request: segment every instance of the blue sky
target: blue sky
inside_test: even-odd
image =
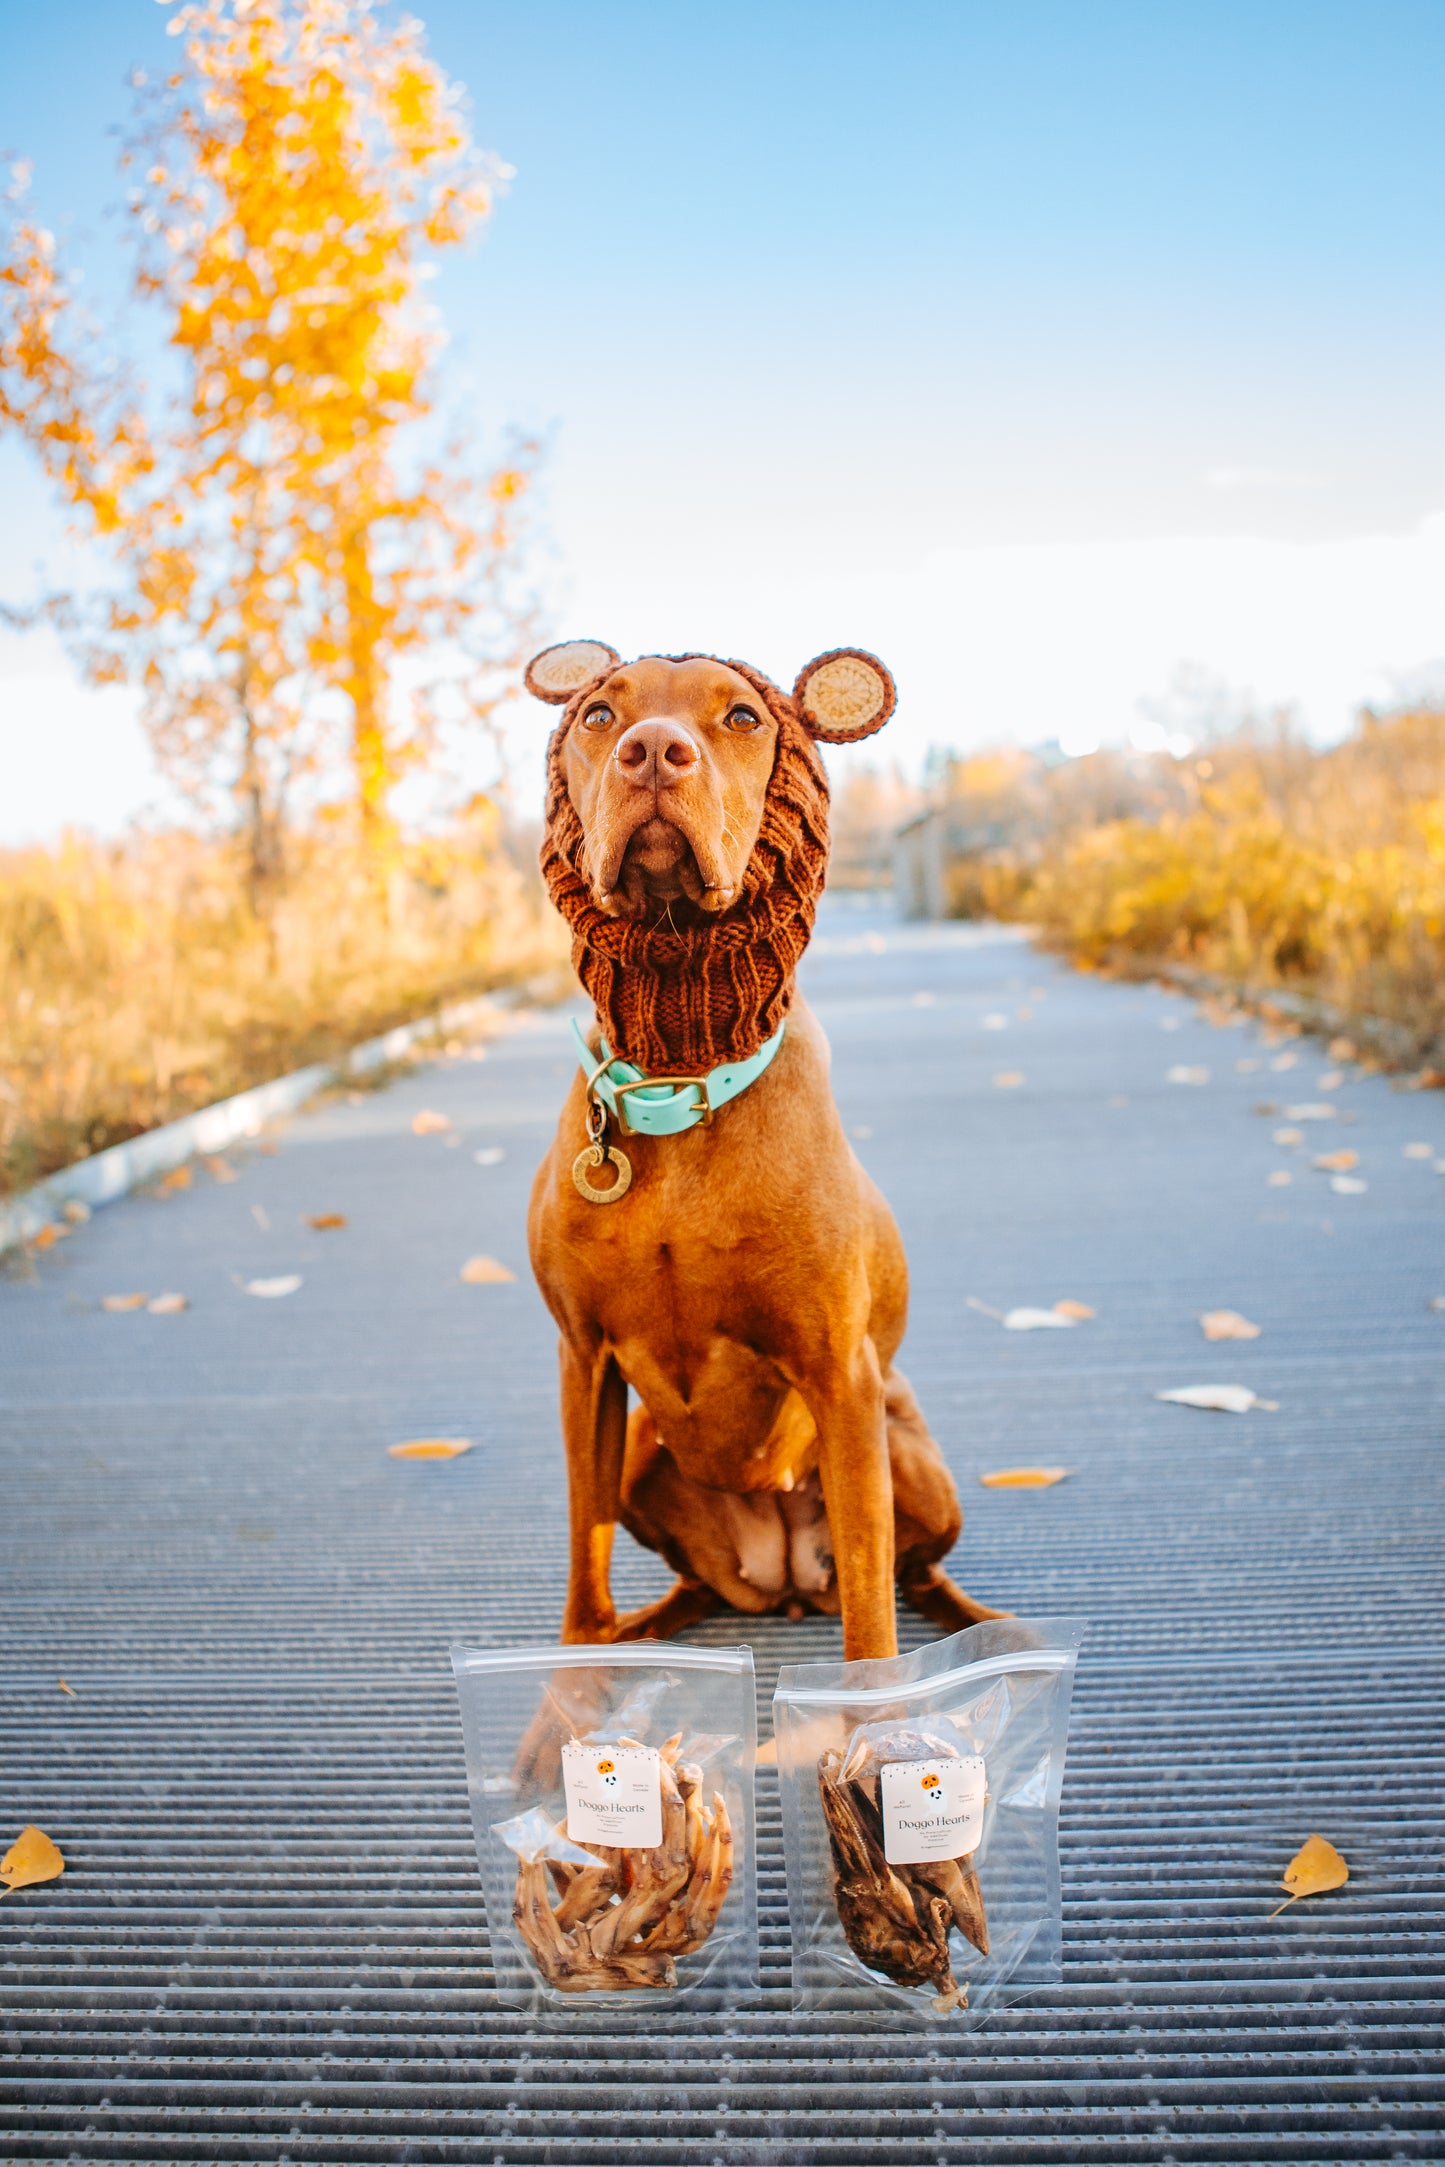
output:
[[[1445,676],[1445,5],[1439,0],[1001,0],[863,7],[850,0],[509,0],[417,0],[435,57],[469,88],[476,135],[518,169],[486,239],[433,287],[451,330],[452,395],[487,430],[514,421],[550,432],[548,579],[556,623],[633,649],[705,646],[743,654],[786,679],[818,647],[874,644],[900,675],[899,755],[1002,736],[1126,739],[1185,662],[1262,701],[1296,699],[1315,730],[1340,729],[1356,701]],[[128,109],[127,69],[173,58],[156,0],[0,0],[0,145],[35,159],[34,203],[88,267],[98,307],[116,279],[114,136]],[[145,767],[122,701],[61,696],[53,657],[10,643],[11,732],[25,740],[0,835],[100,815],[77,784],[75,746],[94,745],[85,790],[130,808]],[[0,592],[14,590],[58,529],[17,453],[0,454],[10,514],[0,551]],[[57,680],[43,737],[21,719],[47,674]]]

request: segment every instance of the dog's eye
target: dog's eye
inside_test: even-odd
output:
[[[745,706],[735,706],[725,717],[726,726],[735,731],[746,733],[756,730],[761,726],[759,716],[751,709]]]
[[[590,729],[604,729],[614,721],[613,711],[605,703],[590,708],[583,717],[583,726]]]

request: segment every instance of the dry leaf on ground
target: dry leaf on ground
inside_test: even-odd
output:
[[[90,1206],[80,1199],[72,1199],[63,1206],[62,1217],[72,1226],[86,1224],[92,1216]]]
[[[1346,1148],[1331,1153],[1315,1156],[1311,1164],[1318,1170],[1341,1172],[1348,1171],[1359,1164],[1359,1156],[1356,1151]]]
[[[1278,1187],[1292,1184],[1292,1174],[1285,1170],[1274,1170],[1267,1176],[1268,1185]]]
[[[995,1075],[993,1081],[995,1086],[1001,1088],[1011,1088],[1021,1086],[1025,1080],[1023,1073],[1015,1071],[1005,1071]]]
[[[1199,1321],[1205,1337],[1210,1341],[1229,1340],[1251,1340],[1260,1336],[1261,1328],[1236,1311],[1229,1309],[1220,1309],[1200,1314]]]
[[[1175,1084],[1188,1085],[1205,1085],[1210,1081],[1211,1071],[1205,1066],[1181,1064],[1171,1067],[1167,1073],[1167,1080]]]
[[[144,1292],[102,1296],[100,1304],[102,1310],[113,1312],[133,1311],[145,1307],[148,1297]]]
[[[174,1291],[161,1294],[146,1303],[147,1312],[154,1315],[169,1315],[181,1313],[189,1307],[188,1297]]]
[[[46,1250],[62,1238],[63,1229],[53,1223],[42,1226],[34,1236],[30,1238],[28,1245],[32,1250]]]
[[[1084,1305],[1068,1301],[1061,1302],[1048,1309],[1024,1306],[1011,1308],[1002,1312],[970,1295],[966,1300],[966,1305],[1000,1323],[1007,1329],[1017,1331],[1057,1328],[1070,1328],[1083,1318],[1092,1317],[1095,1313]]]
[[[474,1449],[474,1440],[462,1438],[455,1439],[429,1438],[411,1440],[389,1446],[387,1450],[390,1456],[402,1459],[451,1459]]]
[[[1346,1062],[1355,1060],[1358,1049],[1355,1043],[1347,1037],[1336,1037],[1330,1041],[1327,1050],[1330,1059],[1334,1061]]]
[[[1060,1467],[1026,1467],[1001,1470],[980,1474],[978,1480],[982,1486],[994,1488],[1027,1488],[1051,1486],[1069,1476],[1073,1470]]]
[[[1354,1195],[1366,1193],[1368,1184],[1365,1180],[1348,1174],[1339,1173],[1332,1175],[1330,1185],[1333,1192],[1340,1195]]]
[[[489,1166],[501,1163],[505,1157],[504,1148],[492,1146],[479,1149],[473,1153],[474,1162],[483,1166]]]
[[[70,1686],[64,1678],[58,1678],[57,1683],[58,1690],[69,1697],[78,1697],[74,1688]]]
[[[514,1282],[516,1276],[513,1272],[493,1258],[484,1254],[471,1257],[462,1268],[460,1275],[463,1282],[469,1284],[497,1284]]]
[[[1287,1866],[1280,1884],[1289,1892],[1284,1902],[1268,1915],[1275,1918],[1291,1903],[1303,1897],[1331,1890],[1344,1885],[1349,1877],[1347,1864],[1339,1852],[1325,1839],[1313,1833]]]
[[[1320,1074],[1317,1080],[1317,1087],[1322,1091],[1336,1091],[1344,1081],[1343,1073],[1335,1069]]]
[[[223,1184],[235,1182],[239,1178],[236,1169],[225,1159],[218,1156],[211,1156],[203,1159],[201,1163],[215,1182]]]
[[[993,1012],[983,1016],[981,1020],[981,1027],[990,1030],[1001,1030],[1006,1028],[1009,1020],[1006,1014],[998,1012]]]
[[[1402,1148],[1403,1154],[1406,1158],[1423,1160],[1434,1158],[1434,1148],[1431,1144],[1423,1142],[1412,1142],[1405,1144]]]
[[[250,1207],[251,1213],[259,1228],[264,1232],[271,1230],[269,1217],[264,1207],[257,1202]]]
[[[1305,1141],[1303,1130],[1297,1127],[1282,1127],[1272,1131],[1272,1140],[1277,1146],[1286,1147],[1300,1145]]]
[[[411,1123],[412,1132],[420,1136],[445,1132],[451,1129],[452,1123],[445,1114],[429,1109],[423,1109],[414,1116]]]
[[[1273,1070],[1283,1072],[1295,1066],[1299,1057],[1297,1053],[1292,1051],[1278,1055],[1271,1061],[1270,1065]]]
[[[0,1863],[0,1879],[5,1885],[0,1894],[57,1878],[63,1873],[65,1862],[59,1849],[45,1833],[32,1825],[24,1828]]]
[[[173,1169],[155,1184],[156,1194],[170,1194],[189,1188],[193,1181],[193,1173],[189,1164],[184,1164]]]
[[[1336,1118],[1337,1109],[1329,1104],[1321,1102],[1306,1102],[1287,1106],[1283,1109],[1286,1120],[1293,1122]]]
[[[345,1228],[348,1223],[347,1216],[337,1213],[325,1213],[306,1216],[305,1223],[315,1230],[329,1230]]]
[[[1210,1411],[1221,1411],[1241,1414],[1256,1408],[1277,1412],[1278,1403],[1260,1398],[1247,1386],[1228,1384],[1210,1384],[1176,1388],[1154,1393],[1157,1400]]]
[[[268,1278],[259,1278],[244,1282],[244,1291],[254,1296],[267,1299],[275,1299],[290,1295],[303,1284],[301,1275],[291,1274]]]

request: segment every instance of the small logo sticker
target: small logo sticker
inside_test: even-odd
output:
[[[659,1756],[653,1748],[618,1746],[599,1753],[597,1747],[574,1741],[563,1746],[562,1757],[567,1814],[566,1831],[570,1841],[636,1848],[655,1848],[662,1840]]]
[[[885,1764],[881,1770],[881,1800],[886,1859],[891,1865],[965,1856],[975,1850],[981,1838],[986,1790],[985,1763],[979,1756],[933,1761],[910,1761]]]

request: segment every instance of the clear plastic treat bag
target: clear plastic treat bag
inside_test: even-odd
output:
[[[806,2009],[886,2009],[967,2026],[1034,1987],[1059,1982],[1061,1941],[1057,1822],[1073,1676],[1084,1627],[1080,1620],[987,1621],[900,1658],[788,1666],[781,1671],[774,1706],[791,1924],[794,2005]]]
[[[499,1997],[534,2014],[550,2008],[633,2011],[652,2024],[661,2008],[728,2008],[756,1993],[758,1972],[753,1803],[756,1727],[754,1673],[751,1649],[684,1647],[642,1641],[604,1646],[451,1650],[463,1722],[469,1793]]]

